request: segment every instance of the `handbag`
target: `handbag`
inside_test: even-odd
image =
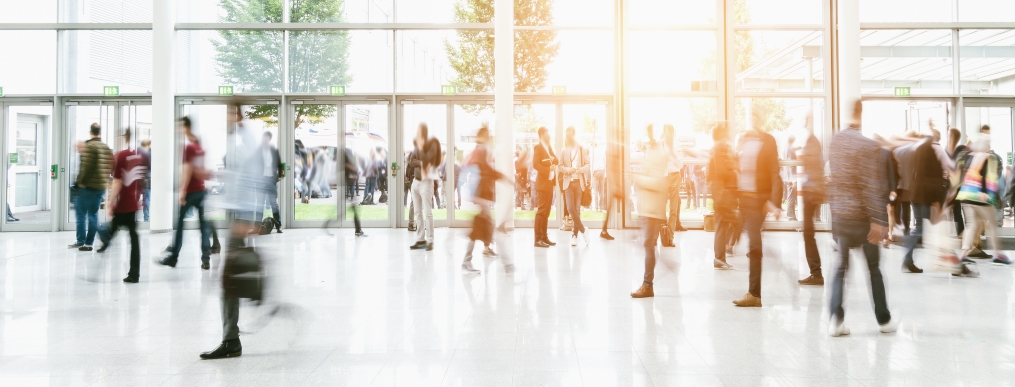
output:
[[[261,300],[263,296],[264,280],[260,256],[250,247],[231,249],[225,260],[222,279],[223,295],[230,298],[248,298],[254,300]]]

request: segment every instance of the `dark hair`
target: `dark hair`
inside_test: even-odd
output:
[[[537,135],[538,137],[542,137],[544,134],[548,134],[548,130],[546,127],[542,126],[537,129]]]
[[[188,129],[192,128],[190,119],[188,116],[184,116],[179,119],[180,123],[186,128]]]
[[[428,139],[428,127],[426,123],[420,123],[419,128],[419,133],[421,134],[424,139]]]
[[[488,127],[484,126],[483,126],[479,128],[477,132],[476,137],[489,137],[489,131]]]
[[[272,137],[272,133],[269,131],[265,131],[264,134],[264,136],[268,138],[270,140]]]
[[[101,126],[97,123],[93,123],[90,127],[90,131],[91,135],[96,136],[100,135],[101,131]]]
[[[128,127],[127,127],[124,132],[123,136],[125,140],[129,142],[131,138],[131,129]]]
[[[982,133],[985,132],[990,132],[990,130],[991,130],[989,125],[982,125],[980,129],[981,134]]]

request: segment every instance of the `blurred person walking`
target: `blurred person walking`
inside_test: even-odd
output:
[[[786,204],[786,221],[797,221],[796,214],[798,191],[797,193],[796,166],[787,166],[782,168],[782,178],[785,186],[784,193],[784,200]],[[788,161],[793,161],[797,159],[797,147],[795,143],[796,139],[792,134],[788,136],[782,159]]]
[[[565,198],[565,202],[573,222],[571,242],[571,246],[577,246],[579,233],[586,247],[590,241],[586,233],[586,229],[581,220],[581,200],[584,190],[588,188],[590,171],[588,151],[578,143],[575,137],[575,130],[573,126],[569,126],[565,131],[565,147],[562,152],[562,158],[557,167],[559,173],[562,178],[562,188]]]
[[[976,262],[969,259],[975,246],[974,242],[979,240],[981,235],[985,230],[994,251],[993,263],[1000,265],[1010,265],[1012,260],[1001,254],[997,231],[996,208],[1002,205],[1000,194],[1001,176],[1003,163],[997,155],[990,153],[990,142],[989,137],[981,134],[979,138],[971,144],[971,151],[958,160],[958,173],[955,180],[958,186],[954,204],[961,207],[965,225],[962,237],[962,262],[961,275],[976,276],[976,272],[968,269],[964,264]]]
[[[821,266],[821,260],[815,237],[814,219],[820,208],[821,204],[825,202],[825,190],[824,162],[821,144],[814,135],[812,125],[806,125],[808,132],[801,154],[804,178],[801,188],[803,199],[803,236],[806,258],[810,272],[808,277],[797,282],[802,285],[825,285]],[[794,187],[791,192],[795,202],[796,191]],[[791,212],[795,207],[787,205]],[[809,114],[807,119],[809,123],[812,118]],[[791,178],[795,180],[795,174]]]
[[[535,215],[534,240],[535,247],[547,248],[556,244],[549,239],[547,234],[548,220],[553,200],[553,189],[556,185],[554,169],[558,162],[551,145],[547,128],[541,126],[537,131],[539,142],[534,148],[533,155],[533,167],[536,171],[536,180],[535,184],[536,196],[535,202],[537,210]]]
[[[470,155],[469,161],[464,166],[475,166],[479,173],[474,174],[478,179],[472,200],[479,208],[479,212],[473,220],[472,230],[469,235],[469,240],[462,266],[465,271],[478,273],[481,271],[473,266],[472,259],[476,241],[482,241],[485,247],[483,252],[484,256],[493,257],[497,255],[490,246],[493,242],[494,223],[490,213],[490,207],[494,202],[495,183],[499,180],[511,183],[511,179],[495,169],[492,163],[492,155],[487,145],[490,140],[489,129],[484,126],[479,129],[476,135],[476,147]],[[513,264],[508,256],[504,256],[505,273],[510,274],[515,270]]]
[[[858,100],[854,105],[853,122],[848,128],[842,130],[833,137],[830,148],[831,179],[830,188],[834,238],[839,244],[840,261],[833,280],[829,305],[830,315],[829,335],[834,337],[848,335],[850,331],[844,324],[845,312],[843,306],[844,278],[849,265],[850,249],[858,247],[863,249],[870,275],[871,294],[876,318],[882,333],[894,332],[899,324],[891,316],[887,303],[885,288],[880,268],[880,253],[878,245],[887,232],[887,202],[890,188],[879,170],[886,167],[887,157],[881,157],[882,150],[877,142],[862,135],[860,128],[862,113],[862,102]]]
[[[271,208],[273,223],[278,233],[282,233],[281,229],[280,214],[278,200],[278,185],[285,172],[277,148],[271,144],[272,134],[266,130],[263,135],[263,140],[261,146],[263,165],[263,188],[259,191],[262,193],[258,196],[257,211],[254,218],[260,222],[263,218],[262,212],[266,205]]]
[[[355,184],[355,180],[359,173],[355,155],[350,148],[345,148],[343,152],[344,169],[343,170],[346,184]],[[359,203],[353,198],[350,200],[347,198],[351,212],[352,210],[355,229],[355,235],[358,237],[365,237],[366,235],[361,228]]]
[[[107,209],[111,221],[99,229],[98,233],[102,246],[95,251],[100,253],[105,252],[121,226],[128,230],[131,248],[130,252],[129,271],[123,282],[130,283],[135,283],[139,282],[140,245],[137,229],[136,213],[139,209],[139,202],[142,186],[150,164],[146,155],[136,150],[130,150],[131,130],[127,128],[123,136],[125,145],[124,149],[116,154],[113,172],[113,179]]]
[[[404,189],[405,195],[403,199],[403,205],[408,205],[409,210],[408,214],[409,222],[407,230],[411,232],[416,232],[415,209],[411,187],[419,172],[420,166],[417,153],[414,148],[407,154],[405,162],[404,183]],[[356,175],[358,177],[358,166]],[[352,160],[355,164],[355,159]],[[354,184],[352,181],[350,185]]]
[[[665,173],[669,181],[668,197],[669,211],[667,224],[672,232],[687,231],[681,224],[680,215],[681,196],[680,191],[683,166],[680,155],[679,145],[675,136],[675,131],[673,126],[665,123],[661,137],[662,145],[662,149],[666,152],[667,158]]]
[[[912,204],[913,216],[915,223],[912,233],[906,238],[906,251],[903,264],[903,271],[911,273],[922,273],[923,269],[916,266],[912,256],[917,244],[921,242],[924,231],[924,219],[929,220],[931,224],[936,224],[941,218],[941,211],[946,195],[946,174],[954,167],[943,163],[933,145],[935,138],[929,137],[911,137],[912,142],[902,147],[909,150],[905,158],[899,158],[900,164],[900,174],[909,174],[911,181],[910,188],[902,199]],[[950,164],[950,159],[945,156]]]
[[[417,239],[416,243],[410,246],[410,250],[424,249],[432,252],[434,237],[432,203],[434,192],[434,182],[438,177],[437,167],[440,163],[441,147],[437,139],[429,136],[428,129],[426,123],[421,123],[418,128],[417,135],[414,141],[415,150],[417,157],[412,166],[416,171],[411,189],[414,208],[416,212],[416,233]]]
[[[89,129],[91,138],[79,146],[80,156],[80,169],[74,185],[77,191],[75,201],[76,231],[76,242],[67,247],[76,248],[81,251],[92,251],[92,247],[98,227],[98,210],[106,190],[113,161],[112,150],[100,139],[101,129],[99,123],[93,123]]]
[[[969,148],[964,144],[960,143],[962,135],[960,130],[956,128],[951,128],[949,131],[949,140],[947,149],[952,160],[957,163],[959,159],[964,158],[969,152]],[[962,209],[960,205],[951,205],[951,211],[952,217],[954,222],[957,235],[962,236],[964,231],[964,221],[962,215]]]
[[[593,208],[598,211],[606,211],[608,197],[607,193],[606,174],[606,148],[605,144],[592,144],[592,178],[593,200]]]
[[[642,162],[641,170],[633,175],[638,197],[637,208],[639,218],[643,218],[642,225],[643,246],[645,250],[645,269],[641,286],[629,295],[633,298],[654,297],[653,281],[656,262],[656,247],[659,236],[660,230],[665,223],[667,215],[666,204],[671,192],[672,179],[665,173],[669,170],[671,157],[665,143],[661,145],[652,140],[651,124],[647,129],[650,141]],[[666,130],[664,126],[664,139]]]
[[[749,239],[749,290],[741,299],[732,301],[738,307],[761,307],[762,256],[763,252],[761,229],[767,212],[775,212],[778,218],[779,208],[776,204],[782,200],[778,160],[778,150],[774,137],[762,130],[768,118],[768,112],[758,106],[753,111],[753,128],[744,134],[739,147],[739,166],[738,187],[740,195],[740,210]]]
[[[209,176],[204,160],[205,153],[198,138],[193,132],[190,117],[182,117],[180,121],[180,126],[183,131],[187,141],[184,150],[183,166],[180,181],[179,211],[176,221],[175,234],[169,255],[157,263],[175,268],[182,246],[184,219],[192,208],[197,211],[199,229],[201,234],[201,269],[210,270],[211,238],[211,225],[206,221],[204,203],[207,193],[205,186],[205,181]],[[228,187],[227,193],[236,190],[238,187]],[[251,192],[257,192],[261,190],[259,186]]]
[[[733,266],[727,262],[727,245],[734,233],[739,233],[739,229],[736,211],[737,205],[738,163],[736,151],[734,150],[729,130],[725,123],[717,123],[712,130],[712,137],[714,142],[709,161],[708,168],[710,172],[708,176],[709,190],[713,196],[714,219],[716,228],[713,245],[714,253],[713,267],[717,270],[732,270]]]
[[[151,157],[150,148],[151,142],[148,138],[141,141],[141,146],[137,151],[143,156],[146,163],[145,168],[145,176],[142,187],[142,198],[144,222],[150,222],[150,212],[151,180],[151,167],[150,163]]]
[[[695,169],[695,165],[685,165],[682,169],[682,178],[688,197],[687,203],[684,208],[687,209],[698,209],[697,198],[698,198],[697,191],[694,181]]]

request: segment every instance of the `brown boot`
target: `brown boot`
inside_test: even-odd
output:
[[[643,283],[636,291],[630,294],[632,298],[641,298],[654,297],[654,293],[653,288],[651,284],[645,284]]]
[[[739,307],[761,307],[762,305],[760,297],[756,297],[749,293],[746,293],[742,299],[733,301],[733,304]]]

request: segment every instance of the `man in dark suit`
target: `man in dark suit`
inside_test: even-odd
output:
[[[536,191],[536,204],[537,208],[534,231],[535,247],[547,248],[556,244],[549,240],[547,232],[549,214],[553,198],[553,189],[555,185],[554,177],[552,173],[552,166],[558,163],[551,146],[548,131],[545,127],[538,128],[539,143],[534,148],[533,167],[537,172],[535,187]]]
[[[281,229],[280,214],[278,202],[277,185],[284,173],[284,167],[281,162],[279,153],[276,147],[271,144],[272,134],[266,131],[263,136],[263,143],[261,149],[264,164],[263,169],[264,185],[258,202],[256,218],[258,220],[264,219],[262,212],[266,204],[271,208],[275,226],[278,233],[282,233]]]

